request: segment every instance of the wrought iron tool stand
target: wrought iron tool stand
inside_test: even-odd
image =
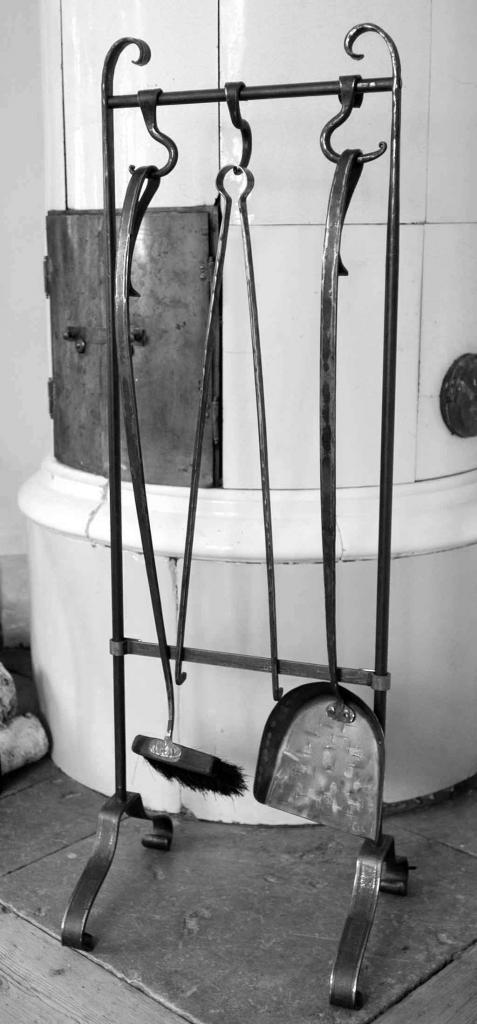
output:
[[[113,665],[115,768],[115,791],[100,811],[94,847],[65,912],[62,925],[63,944],[90,950],[95,942],[86,928],[89,913],[114,857],[122,815],[152,820],[152,834],[143,838],[143,844],[168,851],[172,838],[172,821],[167,814],[147,814],[139,794],[126,791],[125,685],[125,655],[136,655],[158,658],[159,645],[124,636],[121,500],[120,405],[115,326],[116,194],[115,185],[114,110],[141,106],[138,95],[114,95],[113,83],[117,61],[125,48],[134,44],[140,53],[134,63],[142,66],[148,63],[152,52],[143,40],[127,37],[115,42],[105,58],[102,80],[102,98],[106,306],[109,374],[109,469],[112,607],[112,636],[110,647]],[[363,56],[353,51],[357,39],[366,32],[377,33],[387,46],[393,68],[391,77],[362,79],[357,75],[352,106],[360,105],[365,94],[391,92],[392,103],[385,284],[380,489],[375,665],[374,670],[339,667],[340,683],[369,686],[374,690],[374,711],[384,730],[386,714],[386,696],[391,682],[387,663],[390,573],[399,242],[399,163],[401,72],[397,48],[385,31],[373,24],[363,23],[350,30],[344,44],[346,53],[355,60]],[[393,838],[381,832],[376,842],[366,838],[358,855],[351,903],[331,977],[330,1002],[345,1007],[359,1007],[358,979],[380,891],[402,895],[407,892],[408,860],[395,854]],[[183,661],[271,674],[274,667],[283,675],[305,679],[329,680],[328,665],[279,659],[273,667],[272,658],[184,647]],[[328,125],[328,144],[331,131],[346,119],[341,80],[281,85],[241,86],[240,101],[334,95],[341,97],[343,109]],[[148,91],[149,101],[154,92],[154,106],[224,102],[227,98],[224,87],[180,92]],[[155,118],[151,114],[147,128],[154,135]],[[170,659],[176,659],[176,647],[169,646]]]

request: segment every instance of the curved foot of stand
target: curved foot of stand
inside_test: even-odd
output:
[[[61,928],[61,940],[64,945],[91,950],[94,944],[92,936],[86,932],[86,924],[92,905],[112,863],[116,847],[121,817],[137,799],[137,794],[127,794],[124,800],[115,795],[108,799],[99,812],[97,831],[92,853],[74,890],[64,915]]]
[[[65,945],[90,951],[94,945],[94,939],[86,930],[87,919],[98,892],[105,879],[111,865],[116,848],[121,817],[126,814],[132,817],[144,819],[150,817],[145,812],[140,795],[136,793],[126,793],[123,799],[116,794],[107,800],[99,813],[96,835],[93,850],[73,893],[64,915],[61,928],[61,941]],[[156,816],[157,820],[161,820],[163,816]]]
[[[172,842],[173,832],[173,824],[171,819],[168,815],[162,814],[160,815],[151,815],[153,829],[152,833],[144,836],[141,840],[143,847],[150,848],[161,850],[166,852],[169,851]]]
[[[358,988],[359,975],[365,951],[375,914],[380,889],[395,894],[406,895],[408,864],[405,857],[396,857],[393,837],[383,835],[378,843],[366,839],[362,846],[357,861],[350,910],[344,927],[330,981],[330,1004],[352,1009],[359,1009],[362,1004],[362,998]]]

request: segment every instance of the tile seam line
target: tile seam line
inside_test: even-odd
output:
[[[414,422],[415,431],[414,440],[414,477],[417,481],[419,474],[420,461],[419,438],[419,430],[421,414],[421,399],[422,395],[421,386],[421,367],[423,355],[423,351],[422,341],[424,321],[424,300],[425,278],[426,233],[426,225],[423,225],[420,246],[420,258],[421,262],[420,269],[419,292],[419,321],[417,355],[416,390],[416,404]]]
[[[401,825],[396,821],[397,831],[403,837],[405,833],[426,840],[427,842],[436,844],[446,849],[451,850],[457,854],[474,859],[474,861],[477,857],[477,852],[473,854],[470,850],[465,850],[457,846],[453,845],[448,841],[440,839],[422,832],[417,831],[405,823]]]
[[[295,227],[300,228],[325,227],[325,221],[321,220],[313,221],[309,220],[305,221],[261,221],[258,216],[250,212],[250,221],[251,227],[259,227],[269,229],[279,229],[285,227]],[[408,220],[400,219],[400,228],[413,227],[439,227],[444,228],[457,227],[472,227],[477,225],[477,219],[458,220],[454,221],[450,220],[441,221],[435,220],[431,221],[426,219]],[[345,225],[345,229],[350,229],[362,227],[387,227],[387,220],[366,221],[347,221]],[[239,221],[237,220],[231,223],[231,227],[239,227]]]
[[[430,145],[431,141],[431,107],[433,80],[433,30],[434,26],[433,17],[433,0],[430,1],[429,8],[429,61],[427,81],[428,90],[428,94],[426,136],[426,179],[425,202],[425,219],[426,223],[429,209],[429,198],[431,179]]]
[[[32,781],[32,782],[17,790],[14,790],[10,792],[0,792],[0,807],[1,805],[1,801],[17,796],[21,793],[28,791],[34,788],[34,787],[50,781],[49,779],[42,779],[40,780]]]
[[[64,74],[64,47],[63,24],[63,0],[59,0],[59,9],[58,7],[60,26],[60,42],[61,64],[61,96],[62,118],[63,144],[63,176],[64,192],[65,210],[68,210],[68,188],[67,165],[66,121],[65,77]]]
[[[23,870],[41,862],[77,844],[95,836],[96,828],[94,830],[76,838],[72,841],[49,851],[46,853],[9,870],[0,873],[0,904],[1,902],[1,885],[2,879],[10,877]]]

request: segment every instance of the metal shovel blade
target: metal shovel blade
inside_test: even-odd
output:
[[[334,690],[326,683],[310,683],[290,691],[276,704],[266,723],[259,752],[254,785],[254,796],[260,802],[320,824],[327,825],[375,840],[379,837],[384,770],[384,737],[382,729],[372,710],[359,698],[341,688],[346,703],[356,713],[352,723],[338,722],[327,713],[334,696]]]

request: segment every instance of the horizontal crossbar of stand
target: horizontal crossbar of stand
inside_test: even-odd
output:
[[[333,81],[266,85],[258,86],[244,86],[240,91],[240,101],[309,97],[327,95],[339,95],[341,86],[338,79]],[[179,91],[159,92],[156,102],[158,106],[222,102],[226,100],[224,87],[206,89]],[[393,79],[389,77],[358,80],[356,88],[357,93],[379,93],[391,91],[393,87]],[[109,108],[124,108],[139,107],[138,94],[110,95],[107,101]]]
[[[257,656],[184,647],[183,661],[217,667],[232,668],[267,673],[271,673],[272,663],[270,658]],[[344,684],[368,686],[375,690],[384,691],[390,689],[390,673],[380,677],[371,669],[338,668],[338,680]],[[282,659],[278,659],[278,671],[280,675],[328,681],[330,677],[328,665]],[[110,651],[113,655],[120,656],[130,654],[151,657],[160,657],[160,652],[157,644],[124,637],[124,641],[110,641]],[[173,646],[168,646],[169,659],[175,660],[177,649]]]

